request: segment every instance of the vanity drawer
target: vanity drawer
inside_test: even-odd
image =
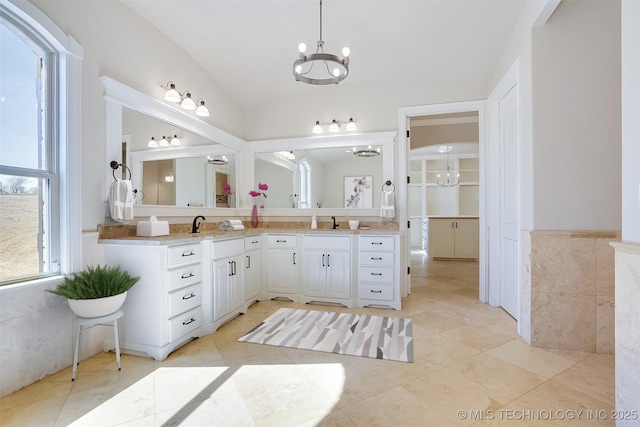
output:
[[[359,265],[382,266],[388,266],[393,267],[394,263],[394,252],[360,252],[359,255]]]
[[[248,251],[260,248],[262,243],[262,236],[260,235],[256,235],[254,236],[249,236],[245,237],[244,242],[244,246],[246,251]]]
[[[243,254],[245,249],[244,247],[245,243],[243,238],[238,238],[234,239],[222,240],[217,240],[212,243],[212,259],[217,259],[229,257]]]
[[[360,284],[359,287],[359,298],[362,299],[374,300],[387,301],[393,301],[393,287],[391,286],[380,285],[366,284]]]
[[[361,266],[359,269],[359,282],[372,282],[379,283],[392,284],[394,280],[393,275],[394,271],[393,267],[381,267]]]
[[[390,236],[360,236],[359,246],[359,250],[364,251],[394,251],[394,237]]]
[[[200,306],[202,301],[202,288],[201,284],[197,284],[184,289],[172,292],[168,294],[168,317],[170,318],[187,311]]]
[[[287,234],[271,234],[267,236],[267,243],[269,248],[288,248],[292,249],[297,247],[297,235]]]
[[[168,289],[170,291],[178,289],[200,282],[202,271],[201,264],[197,263],[168,271],[169,278]]]
[[[202,254],[202,249],[200,243],[171,247],[168,248],[168,267],[171,268],[176,266],[200,262]]]
[[[202,311],[200,306],[190,311],[169,320],[169,342],[173,341],[193,331],[202,325]]]

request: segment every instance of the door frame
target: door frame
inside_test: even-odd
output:
[[[409,272],[411,248],[408,226],[409,217],[408,212],[408,177],[410,153],[410,138],[408,134],[410,118],[428,115],[464,112],[477,112],[478,118],[479,168],[480,181],[479,186],[479,298],[481,302],[489,302],[488,275],[488,261],[489,245],[487,219],[488,210],[485,162],[486,158],[488,125],[486,113],[487,101],[483,100],[448,103],[399,108],[398,161],[398,182],[405,183],[397,187],[399,200],[403,201],[403,206],[398,211],[399,228],[403,235],[407,236],[403,246],[403,266],[407,267],[406,271]],[[411,284],[411,274],[407,273],[404,277],[402,285],[406,294],[410,294]]]

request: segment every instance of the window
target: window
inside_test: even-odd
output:
[[[71,157],[78,153],[73,149],[75,137],[69,137],[69,132],[79,130],[79,125],[62,126],[68,116],[67,103],[71,93],[80,92],[77,86],[66,86],[68,76],[79,71],[69,73],[63,64],[67,51],[47,29],[55,25],[30,4],[17,6],[11,3],[3,3],[0,7],[0,266],[0,285],[29,281],[70,272],[79,263],[70,261],[71,253],[78,253],[79,241],[71,236],[80,234],[80,224],[67,225],[70,220],[79,220],[78,210],[68,208],[73,203],[78,204],[77,196],[69,197],[71,184],[60,185]],[[61,93],[60,87],[67,87],[67,93]],[[75,64],[72,58],[65,66]],[[62,247],[70,254],[65,257]]]
[[[310,208],[310,200],[311,194],[310,185],[311,169],[309,164],[306,159],[301,159],[299,166],[299,187],[300,191],[299,208]]]

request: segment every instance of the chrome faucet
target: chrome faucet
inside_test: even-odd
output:
[[[335,216],[330,217],[332,218],[333,222],[333,227],[332,227],[334,230],[338,228],[339,226],[339,224],[336,224],[336,220]]]
[[[204,216],[200,215],[194,218],[192,225],[192,229],[191,233],[197,233],[199,232],[198,229],[201,223],[197,223],[197,221],[200,217],[203,221],[207,219]]]

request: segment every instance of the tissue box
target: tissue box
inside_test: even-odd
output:
[[[147,221],[139,221],[137,225],[137,236],[142,236],[149,237],[158,236],[169,235],[169,225],[168,221],[158,221],[153,218]]]

